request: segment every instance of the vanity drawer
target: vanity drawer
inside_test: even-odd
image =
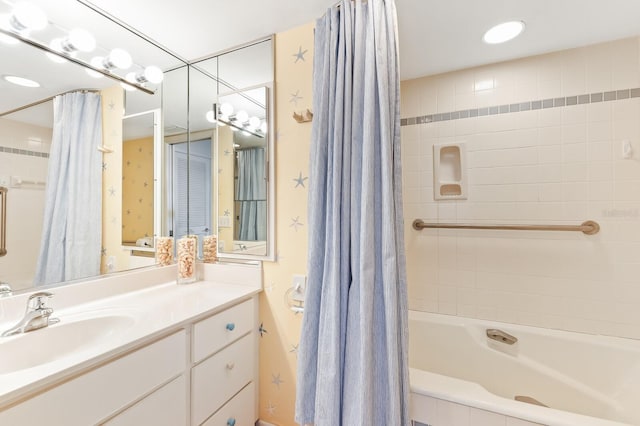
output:
[[[220,407],[247,384],[254,380],[255,371],[256,347],[254,333],[250,333],[192,369],[192,424],[199,425],[212,414],[217,411]]]
[[[186,380],[185,375],[182,375],[165,385],[115,417],[103,425],[110,426],[152,425],[155,426],[178,426],[187,424],[187,404]]]
[[[254,326],[256,322],[255,317],[255,303],[253,299],[247,301],[234,306],[209,318],[199,322],[194,325],[193,362],[196,363],[226,346],[251,330]]]
[[[253,425],[257,419],[257,415],[255,407],[255,384],[253,382],[248,385],[238,394],[234,398],[228,402],[214,415],[205,422],[202,426],[246,426]]]
[[[0,412],[0,425],[17,425],[26,424],[24,419],[35,419],[50,426],[88,425],[97,424],[120,410],[183,372],[186,364],[186,332],[182,330],[174,334],[52,388],[4,411]]]

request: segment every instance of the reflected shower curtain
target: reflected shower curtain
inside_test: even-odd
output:
[[[342,2],[317,21],[315,32],[313,99],[313,121],[310,163],[308,282],[298,359],[296,421],[301,424],[313,423],[318,426],[409,425],[408,408],[409,390],[407,356],[407,303],[401,187],[398,59],[395,6],[392,0],[370,0],[364,4],[359,0]]]
[[[52,142],[49,160],[47,184],[45,191],[45,205],[42,238],[34,285],[44,285],[100,274],[102,223],[102,155],[96,148],[102,144],[101,96],[97,93],[74,92],[58,96],[53,100],[54,108],[54,122]]]
[[[239,216],[239,227],[237,239],[243,241],[266,241],[266,190],[265,167],[265,148],[254,148],[237,151],[238,180],[236,187],[236,195],[235,200],[240,205],[237,213]]]

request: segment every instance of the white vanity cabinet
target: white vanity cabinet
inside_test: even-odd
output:
[[[192,409],[191,424],[195,426],[203,424],[209,425],[232,426],[253,425],[257,417],[257,412],[254,383],[258,372],[257,359],[257,302],[252,299],[195,324],[193,331],[193,355],[194,365],[191,371],[192,389]],[[250,423],[241,419],[251,419]]]
[[[115,352],[98,367],[75,371],[67,377],[61,376],[49,387],[31,394],[15,404],[0,411],[0,425],[23,425],[44,423],[48,426],[81,426],[101,424],[112,426],[184,426],[195,425],[252,426],[257,418],[257,316],[258,304],[256,295],[203,319],[201,314],[193,320],[176,324],[176,329],[168,329],[163,337],[150,338],[149,342],[142,341],[136,348],[120,353]]]
[[[178,332],[67,381],[0,412],[0,425],[24,425],[45,423],[49,426],[96,425],[126,407],[133,402],[153,393],[159,387],[184,373],[187,357],[185,341],[186,334],[183,328]],[[181,407],[172,405],[165,408],[174,416],[179,414]]]

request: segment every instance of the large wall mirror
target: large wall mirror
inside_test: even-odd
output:
[[[36,284],[50,285],[109,272],[120,271],[147,264],[142,245],[155,235],[167,232],[162,227],[162,198],[164,161],[161,148],[163,91],[162,84],[148,84],[148,93],[121,84],[121,80],[94,73],[70,60],[65,60],[3,33],[0,40],[0,186],[7,188],[6,219],[6,237],[7,255],[0,257],[0,281],[9,283],[15,291],[30,289],[36,282],[36,269],[41,253],[44,227],[61,228],[63,223],[46,214],[47,188],[55,187],[48,172],[55,166],[52,144],[54,131],[67,131],[71,126],[66,122],[54,123],[53,98],[64,93],[100,95],[102,106],[96,121],[102,125],[98,143],[88,140],[91,152],[98,156],[98,178],[103,182],[94,203],[99,207],[102,232],[91,268],[80,268],[66,276],[48,272]],[[68,51],[71,57],[91,64],[94,57],[108,57],[115,48],[126,50],[132,59],[128,70],[113,70],[113,74],[123,77],[129,72],[142,73],[149,64],[162,70],[168,86],[184,86],[181,91],[186,92],[186,82],[178,70],[186,67],[182,61],[80,3],[76,1],[64,0],[54,2],[34,1],[46,13],[47,25],[41,30],[31,32],[27,37],[41,44],[55,46],[56,41],[70,37],[69,31],[79,27],[91,32],[96,44],[92,52]],[[22,77],[37,83],[28,87],[12,84],[6,76]],[[12,14],[11,4],[0,2],[0,14]],[[140,251],[124,250],[123,246],[140,244]],[[139,217],[139,223],[126,222]],[[183,113],[186,117],[187,107],[184,103]],[[172,122],[178,121],[174,113]]]
[[[189,116],[191,149],[189,166],[191,183],[189,189],[189,232],[195,234],[212,233],[218,236],[218,252],[220,258],[252,260],[271,260],[275,257],[274,224],[274,211],[275,201],[273,179],[274,170],[273,107],[271,92],[273,85],[273,46],[270,38],[192,64],[189,76],[190,84]],[[207,180],[206,170],[211,170],[211,181]],[[211,187],[204,187],[201,182],[211,182]]]
[[[273,78],[272,39],[265,39],[189,64],[130,31],[82,2],[67,0],[56,2],[34,1],[46,14],[47,26],[42,30],[11,37],[12,28],[0,27],[1,76],[13,75],[37,82],[37,87],[18,86],[0,77],[0,187],[8,188],[2,204],[7,208],[6,255],[0,257],[0,282],[10,284],[14,291],[30,290],[35,286],[53,286],[75,280],[154,264],[153,237],[163,235],[178,237],[187,234],[207,235],[218,232],[218,179],[217,124],[212,117],[219,97],[257,87],[271,88]],[[89,204],[101,212],[98,253],[90,262],[93,266],[69,274],[37,273],[44,241],[54,241],[43,235],[47,226],[59,227],[66,223],[47,214],[47,188],[58,188],[58,183],[50,181],[52,139],[55,131],[53,99],[67,93],[100,95],[101,136],[90,147],[99,157],[101,189],[90,193],[96,197]],[[266,236],[256,249],[233,253],[235,236],[227,243],[231,257],[254,259],[272,259],[273,196],[265,193]],[[65,51],[65,58],[50,54],[32,45],[29,40],[60,52],[61,39],[67,45],[70,30],[80,27],[90,30],[97,43],[93,52]],[[262,174],[273,176],[271,121],[263,138],[265,157]],[[125,49],[131,58],[129,70],[102,68],[113,61],[110,54],[117,49]],[[155,82],[153,76],[146,74],[148,64],[162,70],[163,82]],[[263,95],[261,119],[269,121],[270,100]],[[12,14],[11,3],[1,3],[0,14]],[[75,60],[105,72],[93,72]]]

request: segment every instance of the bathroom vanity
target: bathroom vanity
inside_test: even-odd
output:
[[[176,266],[147,269],[53,289],[50,304],[59,323],[38,330],[0,339],[0,425],[21,425],[44,421],[49,425],[85,425],[96,424],[119,425],[251,425],[257,418],[257,364],[258,294],[261,289],[261,269],[259,265],[229,264],[199,265],[203,280],[189,285],[175,285]],[[23,314],[28,294],[0,299],[0,329],[10,328]]]

